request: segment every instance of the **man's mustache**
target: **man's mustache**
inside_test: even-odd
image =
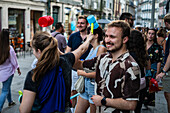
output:
[[[114,45],[114,43],[108,42],[105,44]]]

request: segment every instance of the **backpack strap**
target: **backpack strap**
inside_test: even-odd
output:
[[[58,32],[52,37],[56,37],[58,34],[62,34]]]

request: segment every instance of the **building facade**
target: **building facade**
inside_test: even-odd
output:
[[[170,13],[169,9],[169,5],[170,5],[168,1],[170,0],[160,0],[159,3],[159,13],[158,18],[159,22],[158,20],[158,25],[159,27],[164,26],[164,24],[163,20],[164,16],[168,13]]]
[[[24,0],[1,0],[0,3],[0,16],[1,14],[0,21],[0,30],[2,30],[4,28],[8,28],[10,32],[10,38],[12,43],[12,39],[20,38],[22,37],[24,50],[25,48],[26,42],[29,41],[32,36],[32,35],[36,30],[40,30],[41,29],[38,24],[38,18],[45,14],[46,8],[45,10],[45,5],[43,2],[39,1],[33,2],[34,1]]]
[[[64,24],[66,31],[69,31],[71,26],[71,21],[75,21],[76,24],[77,17],[81,12],[81,1],[77,0],[68,0],[70,1],[64,0],[60,0],[62,1],[56,0],[1,0],[0,3],[0,31],[4,28],[8,28],[10,32],[10,39],[12,44],[13,42],[13,46],[15,46],[15,42],[19,42],[14,40],[16,40],[22,37],[22,41],[24,49],[27,48],[27,42],[31,42],[30,41],[36,31],[40,31],[41,30],[50,32],[51,28],[55,25],[56,22],[61,22]],[[51,15],[54,19],[54,24],[45,28],[40,27],[38,23],[38,19],[43,16],[47,16],[45,15]],[[48,13],[48,9],[49,11],[51,13]]]
[[[136,11],[137,17],[136,21],[137,25],[141,25],[143,27],[151,27],[151,23],[152,7],[152,0],[139,0],[137,3],[137,9]],[[159,10],[159,1],[157,0],[155,0],[155,7],[154,11],[155,9],[154,16],[154,27],[159,27],[158,22],[159,24],[158,20],[159,22],[158,18]]]

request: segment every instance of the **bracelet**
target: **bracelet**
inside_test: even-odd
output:
[[[162,71],[161,72],[166,74],[167,72],[162,69]]]

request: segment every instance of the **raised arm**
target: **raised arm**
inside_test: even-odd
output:
[[[82,71],[83,68],[82,63],[84,62],[79,60],[79,59],[87,50],[89,46],[91,41],[92,41],[94,35],[90,34],[91,35],[87,35],[87,37],[86,41],[75,50],[72,52],[75,56],[75,62],[73,68],[77,69],[81,69]]]
[[[71,49],[68,45],[65,50],[65,53],[71,52]]]

